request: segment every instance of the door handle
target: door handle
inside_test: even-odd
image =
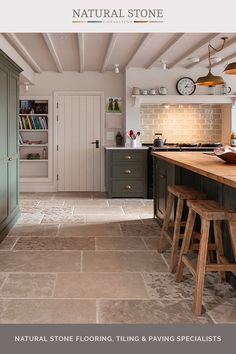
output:
[[[97,140],[90,143],[92,144],[96,144],[96,148],[99,148],[99,140]]]
[[[9,156],[8,161],[12,161],[13,159],[14,158],[10,157]]]

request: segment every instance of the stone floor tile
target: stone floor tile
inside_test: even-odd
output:
[[[52,296],[54,288],[56,278],[56,274],[39,274],[23,273],[25,274],[14,273],[9,275],[3,286],[0,290],[0,298],[8,298],[6,297],[14,298],[47,298]]]
[[[64,199],[60,200],[62,199],[56,200],[58,199],[54,199],[50,200],[40,200],[40,201],[37,207],[41,208],[54,207],[61,207],[59,206],[63,207],[65,203],[65,200]]]
[[[56,200],[66,200],[83,199],[92,199],[93,192],[58,192],[56,194],[55,192],[53,199]]]
[[[117,199],[108,199],[108,202],[109,206],[135,206],[133,207],[137,206],[141,207],[145,205],[144,204],[143,200],[135,199],[131,199],[133,198],[127,199],[119,198]]]
[[[40,224],[44,216],[44,214],[38,213],[21,213],[21,214],[17,222],[18,225],[35,224]]]
[[[96,304],[95,300],[58,299],[37,299],[37,301],[34,299],[0,299],[0,323],[9,324],[22,324],[20,323],[31,324],[35,323],[40,324],[57,324],[72,323],[76,324],[81,323],[96,323]]]
[[[74,273],[72,274],[68,273],[66,274],[58,274],[55,290],[54,297],[59,298],[85,298],[89,299],[94,298],[147,298],[147,294],[143,280],[140,274],[134,273]]]
[[[52,199],[54,194],[52,193],[47,193],[41,192],[43,193],[20,193],[20,201],[25,200],[23,201],[28,200],[50,200]]]
[[[20,237],[14,247],[14,250],[95,250],[95,241],[94,237]]]
[[[99,323],[126,323],[130,324],[134,323],[151,324],[204,324],[211,323],[211,320],[205,315],[197,317],[193,315],[192,306],[192,302],[187,300],[177,301],[142,300],[98,300],[98,313]]]
[[[143,240],[148,250],[157,250],[158,248],[159,238],[160,240],[159,236],[155,236],[157,237],[143,237]]]
[[[38,203],[39,205],[39,200],[29,199],[31,200],[25,199],[27,200],[21,199],[19,203],[20,207],[26,207],[24,208],[30,207],[28,208],[33,208],[37,207]]]
[[[95,206],[102,207],[109,207],[108,202],[107,200],[97,199],[98,200],[90,199],[72,199],[70,200],[65,200],[65,206],[88,207],[97,207]]]
[[[139,217],[139,216],[134,215],[130,216],[124,215],[119,215],[111,214],[109,215],[87,215],[86,218],[86,223],[89,224],[95,224],[119,222],[126,223],[136,223],[134,224],[140,223],[138,224],[142,223]]]
[[[124,215],[124,213],[122,209],[122,207],[116,206],[112,207],[92,206],[91,207],[85,206],[77,207],[77,206],[74,208],[73,215],[108,215],[112,214],[117,215]]]
[[[138,206],[129,205],[125,206],[122,206],[122,208],[124,212],[126,215],[135,214],[144,215],[148,216],[153,217],[153,206],[148,205]]]
[[[130,225],[121,223],[121,229],[124,237],[125,236],[131,236],[150,237],[156,237],[160,235],[160,227],[157,225],[148,224],[136,225],[134,224]]]
[[[142,216],[141,219],[142,223],[147,224],[159,225],[157,222],[155,218],[151,217],[149,217],[145,218],[145,216]]]
[[[56,236],[58,232],[58,225],[51,225],[47,224],[49,225],[17,225],[13,227],[9,233],[9,236]]]
[[[121,232],[120,225],[117,223],[107,223],[103,224],[99,224],[97,225],[91,224],[81,225],[61,224],[60,226],[58,235],[66,237],[67,236],[121,236]]]
[[[80,215],[74,216],[74,215],[56,214],[45,214],[41,222],[41,224],[51,224],[72,223],[70,224],[77,223],[77,224],[79,223],[84,224],[86,219],[85,218],[85,217]]]
[[[76,272],[80,271],[81,267],[81,252],[77,251],[13,251],[0,251],[0,272],[72,272]]]
[[[97,238],[96,239],[96,249],[99,250],[146,250],[146,247],[142,239],[138,237],[131,237],[127,238],[123,237],[99,237]]]
[[[87,251],[83,251],[83,263],[82,268],[84,272],[159,272],[164,272],[168,270],[161,256],[156,253],[158,252],[146,251]]]
[[[236,297],[233,298],[224,300],[219,303],[216,302],[215,305],[208,313],[215,323],[220,324],[225,324],[223,323],[232,324],[236,324]]]
[[[2,287],[5,280],[7,276],[5,273],[0,273],[0,290],[1,288]]]
[[[11,237],[7,236],[0,244],[0,250],[11,250],[16,242],[18,238],[19,237]]]

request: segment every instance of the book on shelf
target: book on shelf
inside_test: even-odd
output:
[[[48,129],[48,117],[42,116],[30,116],[26,115],[24,116],[20,116],[19,119],[19,129],[26,129],[24,130],[31,129]]]
[[[19,135],[19,144],[22,145],[25,143],[25,142],[20,132]]]

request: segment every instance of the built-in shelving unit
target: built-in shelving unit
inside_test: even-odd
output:
[[[20,174],[21,190],[26,191],[36,191],[41,189],[43,184],[52,181],[52,122],[50,108],[51,110],[50,98],[44,97],[33,97],[21,97],[19,104],[19,145],[20,167]]]
[[[191,95],[187,96],[181,95],[132,95],[133,105],[138,107],[142,104],[232,104],[234,107],[236,104],[236,95]]]

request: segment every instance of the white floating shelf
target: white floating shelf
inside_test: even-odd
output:
[[[19,129],[20,132],[40,132],[45,131],[46,132],[49,130],[47,129]]]
[[[181,95],[132,95],[133,103],[134,106],[138,107],[142,104],[229,104],[236,105],[236,95],[191,95],[187,96]]]
[[[39,116],[38,117],[44,116],[48,116],[48,114],[30,114],[24,113],[26,114],[19,114],[19,116],[37,116],[35,117]]]

